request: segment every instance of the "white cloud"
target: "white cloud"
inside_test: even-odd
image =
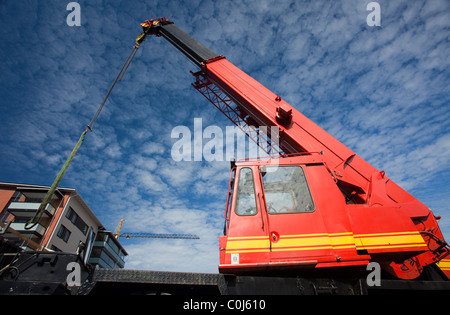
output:
[[[140,186],[147,192],[151,194],[154,193],[166,191],[169,187],[164,183],[160,177],[149,172],[142,170],[137,172],[138,173],[137,177],[139,181]]]
[[[218,273],[218,250],[217,245],[210,242],[206,243],[201,240],[188,240],[156,239],[149,241],[143,241],[126,247],[129,254],[126,264],[128,269],[146,269],[162,271],[169,271],[207,273]]]
[[[163,145],[159,143],[153,142],[148,142],[144,144],[142,148],[142,152],[149,155],[156,154],[156,153],[161,154],[165,152],[165,149]]]

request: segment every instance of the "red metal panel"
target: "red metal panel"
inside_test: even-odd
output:
[[[383,207],[379,206],[369,207],[366,205],[349,205],[348,210],[357,243],[357,248],[361,250],[367,250],[368,254],[375,253],[386,253],[397,254],[408,253],[409,256],[413,253],[417,254],[428,250],[428,247],[420,233],[409,217],[404,214],[400,206],[390,207]]]

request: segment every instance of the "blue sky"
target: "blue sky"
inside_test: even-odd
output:
[[[216,53],[221,54],[287,101],[389,177],[442,216],[441,227],[450,241],[450,88],[450,1],[378,1],[381,8],[381,27],[369,27],[366,22],[368,1],[354,0],[330,1],[291,1],[283,0],[215,1],[203,0],[169,1],[100,0],[78,1],[81,7],[81,27],[69,27],[66,23],[68,1],[0,0],[0,117],[0,181],[44,185],[50,185],[84,129],[88,124],[134,44],[134,40],[141,30],[139,24],[147,19],[165,16]],[[149,38],[142,46],[122,82],[117,85],[99,118],[93,133],[89,134],[61,184],[76,189],[106,227],[113,231],[120,219],[127,219],[122,229],[131,232],[188,233],[199,234],[200,240],[131,239],[122,241],[129,253],[127,268],[203,272],[218,272],[218,237],[221,233],[229,173],[229,162],[185,161],[175,162],[171,157],[172,131],[177,125],[193,128],[194,118],[202,118],[203,127],[218,126],[224,129],[232,124],[190,85],[193,79],[189,72],[197,68],[161,38]]]

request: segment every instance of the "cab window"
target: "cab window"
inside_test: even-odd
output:
[[[269,214],[296,213],[302,213],[313,212],[315,209],[314,203],[307,183],[303,168],[299,166],[275,166],[273,167],[266,167],[261,169],[262,179],[266,202],[267,210]]]
[[[239,173],[239,180],[237,190],[235,213],[238,215],[244,216],[255,215],[257,211],[255,192],[252,168],[242,168]]]

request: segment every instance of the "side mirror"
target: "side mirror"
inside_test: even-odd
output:
[[[259,169],[259,171],[263,178],[265,176],[267,172],[266,168],[267,167],[263,165],[263,167],[262,165]]]
[[[230,160],[230,164],[231,168],[232,169],[236,167],[236,161],[234,157],[233,156]]]

